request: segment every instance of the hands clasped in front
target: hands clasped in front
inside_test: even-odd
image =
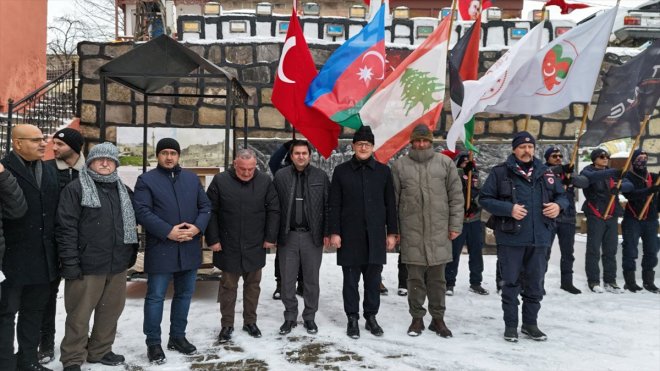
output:
[[[192,240],[196,235],[200,233],[200,230],[193,224],[188,223],[184,222],[177,225],[175,225],[167,236],[167,238],[173,241],[180,242],[184,242]]]

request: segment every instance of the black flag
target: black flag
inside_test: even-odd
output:
[[[646,114],[652,114],[653,110],[657,108],[660,97],[660,39],[657,39],[646,49],[623,65],[611,67],[603,77],[603,84],[600,94],[597,107],[592,120],[588,123],[586,131],[579,141],[581,146],[596,146],[601,143],[616,139],[638,136],[640,129],[640,123]]]

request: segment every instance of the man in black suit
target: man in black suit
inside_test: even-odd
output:
[[[3,219],[4,232],[6,248],[2,270],[7,279],[2,284],[2,296],[0,300],[0,370],[50,370],[38,364],[37,351],[39,342],[41,320],[49,297],[50,283],[56,279],[58,266],[54,232],[55,215],[58,203],[59,191],[56,172],[51,166],[46,166],[42,161],[45,152],[46,140],[40,129],[32,125],[17,125],[12,132],[12,151],[0,162],[16,178],[28,205],[28,211],[23,217],[16,219]],[[14,344],[15,328],[19,352],[14,356]],[[16,313],[20,314],[15,327]]]

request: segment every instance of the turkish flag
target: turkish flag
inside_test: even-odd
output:
[[[578,9],[590,7],[589,5],[580,3],[567,3],[563,0],[550,0],[546,2],[545,6],[553,6],[551,5],[557,6],[561,8],[561,14],[568,14],[572,12],[573,10]]]
[[[294,10],[290,19],[286,40],[283,47],[272,94],[272,103],[291,124],[314,145],[320,154],[327,159],[338,144],[338,138],[341,128],[319,111],[306,105],[305,99],[310,83],[318,74],[299,22]]]

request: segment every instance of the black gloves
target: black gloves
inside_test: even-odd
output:
[[[616,187],[612,187],[610,190],[610,194],[613,196],[617,196],[620,192],[620,189]]]
[[[649,193],[656,193],[660,191],[660,185],[654,185],[648,188],[649,189]]]
[[[81,269],[79,265],[77,264],[65,264],[63,263],[61,270],[61,275],[64,279],[69,280],[75,280],[82,279],[83,277]]]
[[[572,184],[571,178],[566,176],[562,179],[562,184],[568,186]]]
[[[568,174],[573,173],[574,168],[574,164],[564,164],[566,165],[562,165],[562,169],[565,174]]]
[[[472,161],[468,161],[463,169],[466,174],[469,172],[474,171],[475,167],[474,162]]]

